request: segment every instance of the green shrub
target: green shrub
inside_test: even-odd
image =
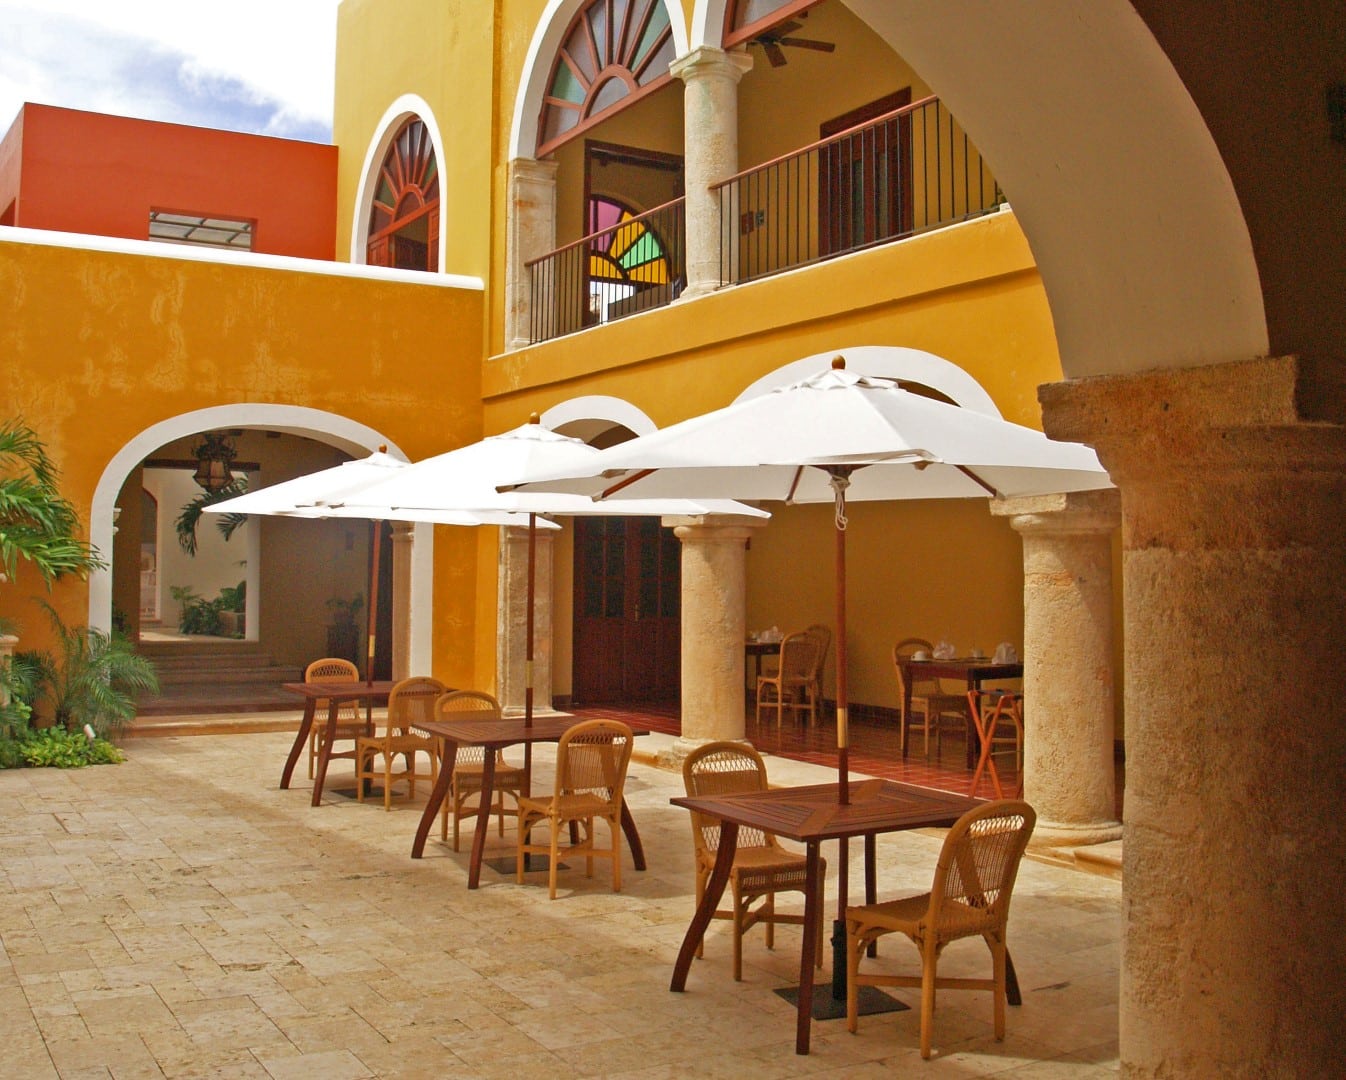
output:
[[[118,748],[101,737],[89,740],[83,732],[69,732],[59,726],[30,732],[15,744],[23,764],[32,767],[77,768],[90,765],[120,763],[125,757]]]
[[[224,601],[220,598],[209,600],[199,596],[190,586],[170,586],[170,591],[173,597],[181,606],[179,621],[179,630],[185,634],[209,635],[216,636],[221,634],[220,612],[225,609]]]

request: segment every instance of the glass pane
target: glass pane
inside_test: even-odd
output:
[[[646,55],[653,47],[658,38],[669,25],[667,11],[660,3],[651,17],[634,56],[632,67],[638,70]],[[657,70],[658,65],[653,64],[645,71],[641,84],[668,72],[665,64],[662,70]]]
[[[550,92],[551,96],[581,105],[585,97],[585,89],[577,79],[569,66],[562,60],[558,60],[556,72]]]
[[[614,77],[607,80],[600,88],[594,98],[590,110],[590,115],[595,115],[617,103],[627,96],[628,90],[626,83],[622,79]]]

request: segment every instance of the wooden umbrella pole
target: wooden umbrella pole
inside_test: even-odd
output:
[[[846,540],[845,491],[849,484],[849,476],[840,470],[832,472],[831,483],[836,493],[835,530],[835,615],[837,626],[837,693],[836,700],[837,722],[838,766],[840,784],[839,801],[844,805],[849,802],[848,778],[849,752],[847,652],[846,600]]]
[[[536,547],[536,514],[530,512],[528,528],[527,564],[526,652],[525,675],[525,726],[532,726],[534,698],[534,644],[535,622],[535,569]]]

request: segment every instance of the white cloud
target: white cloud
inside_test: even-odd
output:
[[[337,0],[10,0],[0,2],[0,133],[25,101],[175,122],[326,141],[330,137]]]

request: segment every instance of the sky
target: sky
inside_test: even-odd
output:
[[[8,130],[24,101],[164,121],[319,142],[330,142],[337,0],[0,0],[0,136]]]

